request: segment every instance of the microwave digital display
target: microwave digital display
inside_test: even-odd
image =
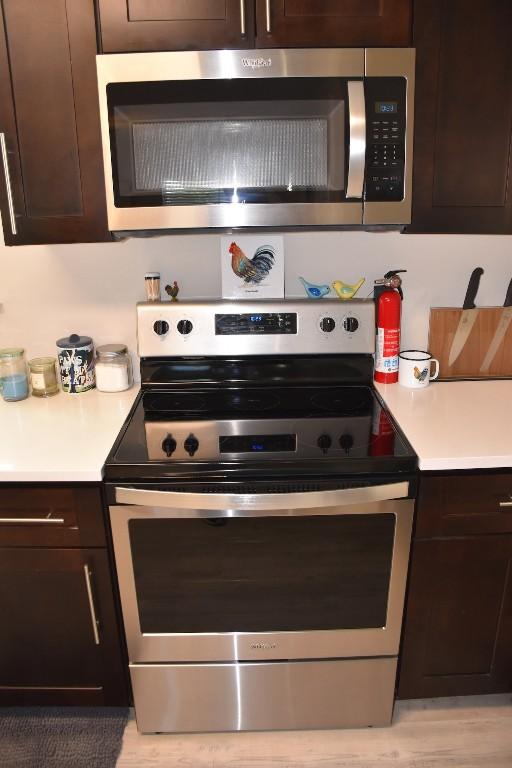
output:
[[[397,105],[398,105],[397,101],[376,101],[375,104],[375,112],[379,114],[388,114],[397,113]]]

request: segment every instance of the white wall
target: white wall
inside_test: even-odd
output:
[[[72,332],[91,335],[96,343],[123,342],[135,351],[135,302],[144,298],[143,273],[152,270],[161,271],[163,281],[179,281],[181,298],[220,296],[219,235],[184,235],[132,240],[117,243],[58,246],[0,247],[0,346],[24,346],[29,356],[55,354],[55,340]],[[507,286],[512,274],[512,236],[414,236],[395,233],[320,232],[285,235],[285,275],[287,296],[303,296],[298,274],[316,283],[329,283],[336,278],[350,283],[365,275],[366,279],[359,296],[370,295],[373,279],[392,268],[403,268],[409,271],[404,277],[403,348],[424,348],[427,342],[429,306],[461,306],[470,272],[476,265],[484,268],[478,299],[480,305],[502,304]]]

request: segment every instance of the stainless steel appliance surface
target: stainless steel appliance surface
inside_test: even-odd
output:
[[[390,724],[413,515],[417,459],[372,387],[373,302],[305,301],[286,302],[193,302],[138,305],[138,329],[142,390],[106,462],[107,495],[138,727],[142,732],[312,728]]]
[[[415,50],[404,48],[291,49],[137,53],[98,55],[97,67],[108,220],[111,231],[178,229],[328,226],[333,227],[385,225],[399,227],[410,222],[411,208]]]

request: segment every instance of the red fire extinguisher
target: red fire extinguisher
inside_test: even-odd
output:
[[[374,375],[374,380],[383,383],[393,383],[398,381],[398,368],[400,344],[400,330],[401,304],[403,297],[401,286],[402,280],[398,274],[407,270],[393,270],[386,273],[383,278],[375,281],[374,297],[376,302],[376,345]]]

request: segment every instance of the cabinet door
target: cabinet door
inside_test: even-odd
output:
[[[125,667],[114,607],[112,586],[106,551],[99,550],[17,548],[1,548],[0,553],[0,614],[3,620],[0,635],[0,705],[32,704],[95,705],[107,704],[126,705],[127,699]]]
[[[253,0],[99,0],[102,48],[104,53],[130,51],[197,50],[221,48],[239,48],[252,47],[254,43],[254,13]]]
[[[400,666],[399,698],[419,698],[504,692],[512,690],[512,536],[494,536],[416,541],[413,546],[410,579]]]
[[[410,44],[411,34],[411,0],[256,0],[256,47],[325,47],[348,46],[402,46]]]
[[[417,51],[412,225],[406,229],[411,232],[512,233],[512,176],[511,143],[512,107],[512,4],[507,0],[415,0],[413,43]]]
[[[6,244],[77,242],[111,239],[107,227],[95,62],[96,38],[93,2],[89,0],[47,0],[35,3],[31,0],[2,0],[0,17],[0,130],[5,140],[2,167],[0,171],[0,203]]]

